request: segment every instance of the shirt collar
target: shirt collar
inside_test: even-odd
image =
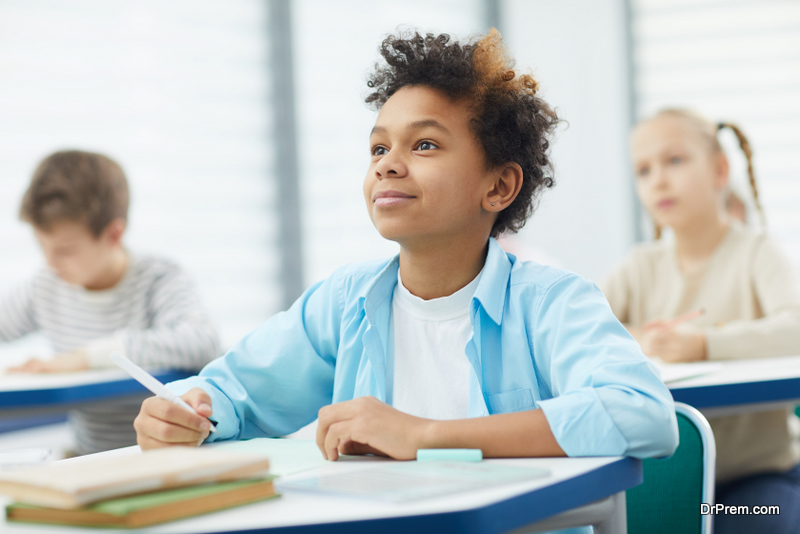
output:
[[[501,324],[512,263],[506,253],[494,238],[490,238],[488,252],[482,275],[473,299],[478,301],[495,324]]]
[[[396,285],[399,268],[399,253],[384,267],[366,287],[361,298],[367,317],[372,321],[379,307],[384,303],[388,303]]]
[[[507,254],[494,238],[490,238],[488,251],[482,274],[474,295],[473,300],[477,300],[492,320],[497,324],[501,324],[505,302],[509,277],[512,265]],[[365,289],[362,297],[363,305],[368,318],[374,317],[379,306],[388,303],[397,282],[399,266],[399,253],[377,274],[373,280]]]

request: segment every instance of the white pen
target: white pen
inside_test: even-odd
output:
[[[112,352],[110,357],[119,367],[125,371],[141,384],[157,396],[174,404],[192,413],[197,413],[193,408],[180,397],[175,394],[168,389],[159,381],[140,367],[118,352]],[[210,432],[218,432],[213,422],[210,422]]]

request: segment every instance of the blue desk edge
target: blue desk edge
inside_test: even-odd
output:
[[[48,407],[109,399],[147,391],[144,387],[132,378],[127,378],[113,381],[58,388],[49,388],[0,392],[0,410],[9,409]],[[163,383],[194,376],[195,372],[171,370],[153,373],[155,377]]]
[[[688,404],[696,408],[710,408],[786,401],[800,398],[800,377],[761,381],[669,389],[674,400]]]

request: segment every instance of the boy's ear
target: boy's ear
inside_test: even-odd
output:
[[[523,182],[523,172],[520,165],[514,162],[510,162],[499,168],[499,172],[495,175],[495,179],[492,187],[484,199],[482,207],[487,211],[498,213],[510,205],[515,199],[519,193]]]
[[[111,221],[104,230],[102,236],[109,245],[115,246],[120,244],[126,228],[126,220],[118,218]]]

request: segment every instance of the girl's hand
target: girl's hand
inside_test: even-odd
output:
[[[61,373],[81,371],[89,369],[88,358],[81,350],[59,354],[50,360],[41,360],[37,358],[32,358],[20,365],[8,368],[6,372],[13,373]]]
[[[696,329],[685,325],[677,326],[665,326],[661,323],[649,323],[643,327],[641,335],[641,346],[644,353],[648,356],[658,356],[665,362],[669,363],[698,361],[707,359],[705,335]]]
[[[325,458],[334,461],[342,454],[374,454],[387,456],[400,460],[411,460],[416,458],[417,449],[424,448],[422,444],[427,430],[434,421],[412,416],[399,411],[373,397],[361,397],[356,399],[325,406],[319,412],[319,421],[316,441]]]
[[[212,415],[211,399],[202,388],[194,388],[180,397],[196,410],[197,414],[193,414],[181,407],[158,397],[150,397],[143,402],[140,411],[133,424],[137,434],[137,442],[143,450],[173,446],[199,446],[206,438],[210,431],[210,424],[207,418]]]

